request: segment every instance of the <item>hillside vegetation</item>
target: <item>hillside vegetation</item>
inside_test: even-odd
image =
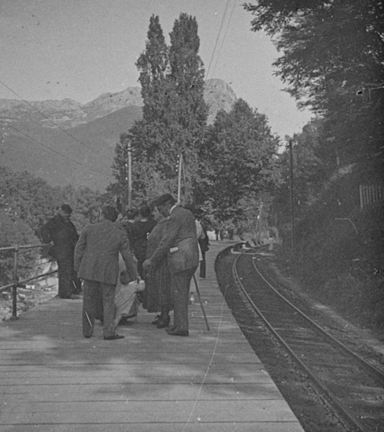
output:
[[[299,283],[302,289],[312,297],[336,310],[345,318],[357,325],[374,330],[379,334],[383,334],[384,328],[384,209],[384,202],[377,202],[361,210],[358,204],[358,179],[350,175],[338,179],[322,194],[317,202],[309,209],[306,217],[297,224],[295,248],[292,255],[291,242],[287,242],[278,254],[281,268],[285,274],[293,276]],[[340,206],[337,202],[340,192],[349,198],[349,206]]]
[[[291,2],[280,0],[261,0],[245,4],[245,9],[252,14],[252,31],[264,30],[271,37],[280,55],[275,61],[276,72],[299,105],[309,107],[316,117],[289,141],[288,150],[280,158],[283,183],[274,190],[272,219],[286,241],[281,256],[286,271],[295,274],[304,289],[342,313],[351,321],[380,330],[384,321],[383,250],[383,236],[382,204],[372,202],[370,207],[360,208],[359,185],[382,187],[384,168],[384,98],[383,27],[384,11],[382,2],[374,0],[316,0],[302,0]],[[290,232],[292,207],[296,222],[294,236]],[[290,248],[294,238],[294,251]]]
[[[72,220],[79,233],[86,224],[94,222],[98,219],[100,206],[104,204],[114,204],[113,198],[106,196],[87,188],[76,188],[72,186],[58,187],[53,187],[43,180],[26,172],[20,173],[11,170],[4,166],[0,166],[0,248],[8,247],[16,245],[23,245],[40,244],[42,240],[38,236],[39,229],[52,217],[56,214],[59,206],[64,203],[68,203],[73,209]],[[13,254],[1,252],[0,257],[0,286],[5,285],[13,281]],[[35,264],[35,259],[41,251],[34,249],[19,254],[19,264],[18,273],[19,277],[27,277]]]

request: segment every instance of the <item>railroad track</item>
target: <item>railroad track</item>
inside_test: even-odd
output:
[[[262,272],[258,261],[265,258],[254,249],[252,252],[240,253],[233,262],[232,273],[236,284],[247,299],[251,307],[261,319],[268,330],[306,375],[330,408],[346,426],[349,430],[364,432],[375,432],[384,431],[384,371],[380,370],[368,363],[342,343],[337,340],[280,293],[274,286],[274,282]]]

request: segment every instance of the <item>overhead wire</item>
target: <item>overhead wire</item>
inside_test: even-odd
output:
[[[66,134],[86,148],[91,151],[94,152],[95,150],[91,148],[61,127],[55,122],[35,107],[28,101],[26,100],[1,80],[0,79],[0,83],[15,95],[22,101],[25,103],[42,116],[53,124],[60,130]],[[108,158],[103,155],[99,153],[99,155],[110,162]],[[39,123],[33,120],[32,121],[34,122],[38,124],[40,124]]]
[[[221,44],[217,55],[216,58],[216,62],[215,60],[214,66],[212,70],[212,75],[214,74],[218,61],[220,57],[221,51],[223,47],[226,37],[228,31],[232,18],[236,4],[236,0],[234,0],[234,1],[230,16],[229,17],[224,35],[221,40]]]
[[[207,80],[208,79],[211,68],[212,63],[216,50],[217,46],[220,36],[223,25],[227,11],[230,0],[227,0],[225,8],[220,25],[218,33],[216,39],[214,47],[209,64],[206,75]]]
[[[81,166],[91,171],[95,172],[108,178],[111,176],[107,174],[94,169],[87,166],[76,160],[71,158],[60,152],[50,147],[30,136],[26,134],[22,131],[15,127],[7,123],[7,127],[10,128],[26,137],[27,138],[31,140],[45,148],[63,157],[68,160]]]
[[[6,121],[2,121],[6,124],[2,127],[9,127],[22,134],[27,138],[32,140],[47,148],[53,152],[57,153],[71,161],[75,160],[71,158],[70,157],[55,150],[51,147],[45,144],[29,135],[24,131],[19,129],[14,126],[12,126]],[[24,123],[22,128],[26,128],[29,133],[33,134],[35,133],[34,131],[29,129]],[[33,123],[35,123],[41,127],[40,123],[36,121],[32,120]],[[100,174],[105,175],[105,174],[100,172]],[[107,160],[110,162],[112,161]],[[82,166],[86,167],[85,165]],[[4,140],[1,141],[4,142]]]

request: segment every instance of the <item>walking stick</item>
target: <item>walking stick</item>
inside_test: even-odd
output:
[[[202,310],[206,325],[208,331],[210,331],[210,329],[206,315],[201,298],[199,289],[197,281],[195,275],[193,275],[194,282],[196,289],[196,290],[198,297],[199,302],[201,306]]]
[[[89,325],[90,325],[91,328],[93,328],[93,326],[89,316],[87,312],[85,310],[85,315]]]

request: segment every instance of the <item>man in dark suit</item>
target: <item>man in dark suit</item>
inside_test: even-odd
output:
[[[82,232],[75,248],[75,268],[78,272],[79,277],[84,280],[83,293],[83,335],[87,338],[92,337],[95,319],[99,312],[99,300],[101,295],[103,306],[103,335],[105,340],[111,340],[120,339],[124,337],[116,334],[114,321],[115,315],[115,291],[119,275],[119,251],[123,257],[130,280],[137,280],[137,268],[132,256],[128,239],[125,230],[115,223],[118,215],[117,210],[113,207],[107,206],[102,209],[102,221],[86,226]]]
[[[165,233],[163,238],[151,257],[143,263],[144,270],[151,265],[155,267],[160,264],[164,257],[167,257],[171,276],[171,288],[174,299],[174,326],[167,329],[168,335],[181,336],[189,336],[188,317],[189,289],[191,280],[198,265],[199,258],[195,219],[192,213],[188,210],[176,205],[176,201],[171,194],[166,194],[159,197],[154,203],[157,208],[164,216],[169,218],[166,224]]]
[[[81,293],[81,284],[74,270],[74,251],[76,243],[79,237],[76,229],[74,225],[70,220],[72,209],[68,204],[63,204],[60,208],[58,214],[48,221],[41,229],[41,237],[44,243],[54,242],[48,253],[51,257],[57,260],[58,266],[58,277],[59,279],[58,294],[60,298],[79,298],[77,295]]]

